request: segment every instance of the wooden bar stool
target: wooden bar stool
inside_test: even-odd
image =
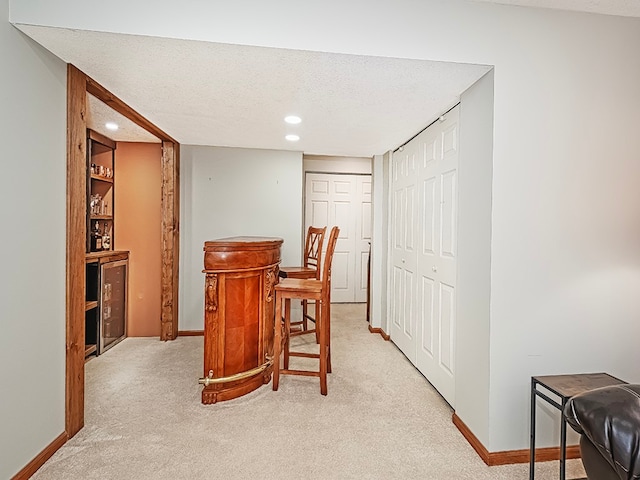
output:
[[[273,390],[278,390],[280,374],[315,376],[320,378],[320,388],[322,396],[327,394],[327,373],[331,373],[330,334],[330,302],[331,280],[331,267],[333,255],[339,232],[339,228],[335,225],[330,232],[327,249],[323,263],[321,279],[306,279],[284,278],[274,287],[275,293],[276,311],[275,316]],[[290,350],[291,325],[290,314],[290,303],[292,299],[309,300],[314,300],[319,307],[319,311],[316,317],[316,332],[318,336],[319,353],[300,352]],[[289,368],[289,357],[319,358],[319,370],[298,370]],[[280,358],[283,352],[283,368],[280,368]]]
[[[280,267],[279,278],[307,279],[313,279],[320,280],[322,252],[326,227],[318,227],[310,226],[307,231],[304,254],[303,266],[290,266]],[[302,316],[301,321],[291,322],[292,331],[291,335],[297,335],[316,332],[316,341],[319,341],[317,330],[308,328],[308,319],[315,323],[315,319],[319,316],[319,302],[315,303],[315,317],[309,315],[308,310],[307,299],[301,300],[302,308]]]

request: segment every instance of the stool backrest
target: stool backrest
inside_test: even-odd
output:
[[[322,257],[322,252],[325,234],[326,232],[326,227],[316,227],[310,226],[308,229],[305,245],[304,260],[304,267],[315,267],[316,271],[316,279],[320,279],[320,268]]]
[[[322,288],[326,299],[328,302],[330,298],[331,282],[332,261],[335,248],[340,230],[338,226],[333,226],[330,232],[323,267],[322,278]]]

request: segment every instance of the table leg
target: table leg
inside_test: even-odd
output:
[[[561,419],[561,429],[560,436],[561,434],[560,444],[560,480],[565,480],[566,472],[566,439],[567,425],[563,414],[564,410],[567,400],[563,398],[562,402]]]
[[[535,434],[536,412],[536,383],[534,379],[532,379],[531,384],[531,402],[530,425],[530,466],[529,479],[534,480],[535,474]]]

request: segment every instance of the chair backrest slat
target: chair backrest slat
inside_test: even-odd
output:
[[[326,227],[316,227],[310,226],[308,229],[305,245],[304,264],[305,267],[314,267],[316,270],[316,279],[320,279],[320,267],[322,259],[322,252],[325,234],[326,232]]]
[[[330,301],[331,280],[332,262],[334,253],[340,230],[338,226],[333,226],[330,232],[323,267],[322,278],[322,287],[326,301]]]

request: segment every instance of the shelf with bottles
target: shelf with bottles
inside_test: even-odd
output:
[[[108,251],[113,249],[112,241],[113,229],[112,221],[99,221],[92,221],[92,225],[90,235],[90,247],[89,251],[92,252]]]
[[[95,174],[91,173],[90,178],[92,181],[96,181],[108,183],[113,183],[113,177],[105,177]]]
[[[103,216],[109,218],[113,217],[113,188],[104,189],[92,188],[92,193],[89,198],[88,210],[91,217],[98,216]]]
[[[113,250],[113,234],[115,222],[114,208],[115,188],[115,155],[116,143],[103,135],[89,129],[87,133],[87,214],[86,251],[89,253]]]
[[[89,149],[88,153],[89,157],[88,167],[91,178],[104,181],[109,181],[113,179],[114,175],[114,158],[113,154],[117,146],[114,141],[92,130],[88,130]]]

